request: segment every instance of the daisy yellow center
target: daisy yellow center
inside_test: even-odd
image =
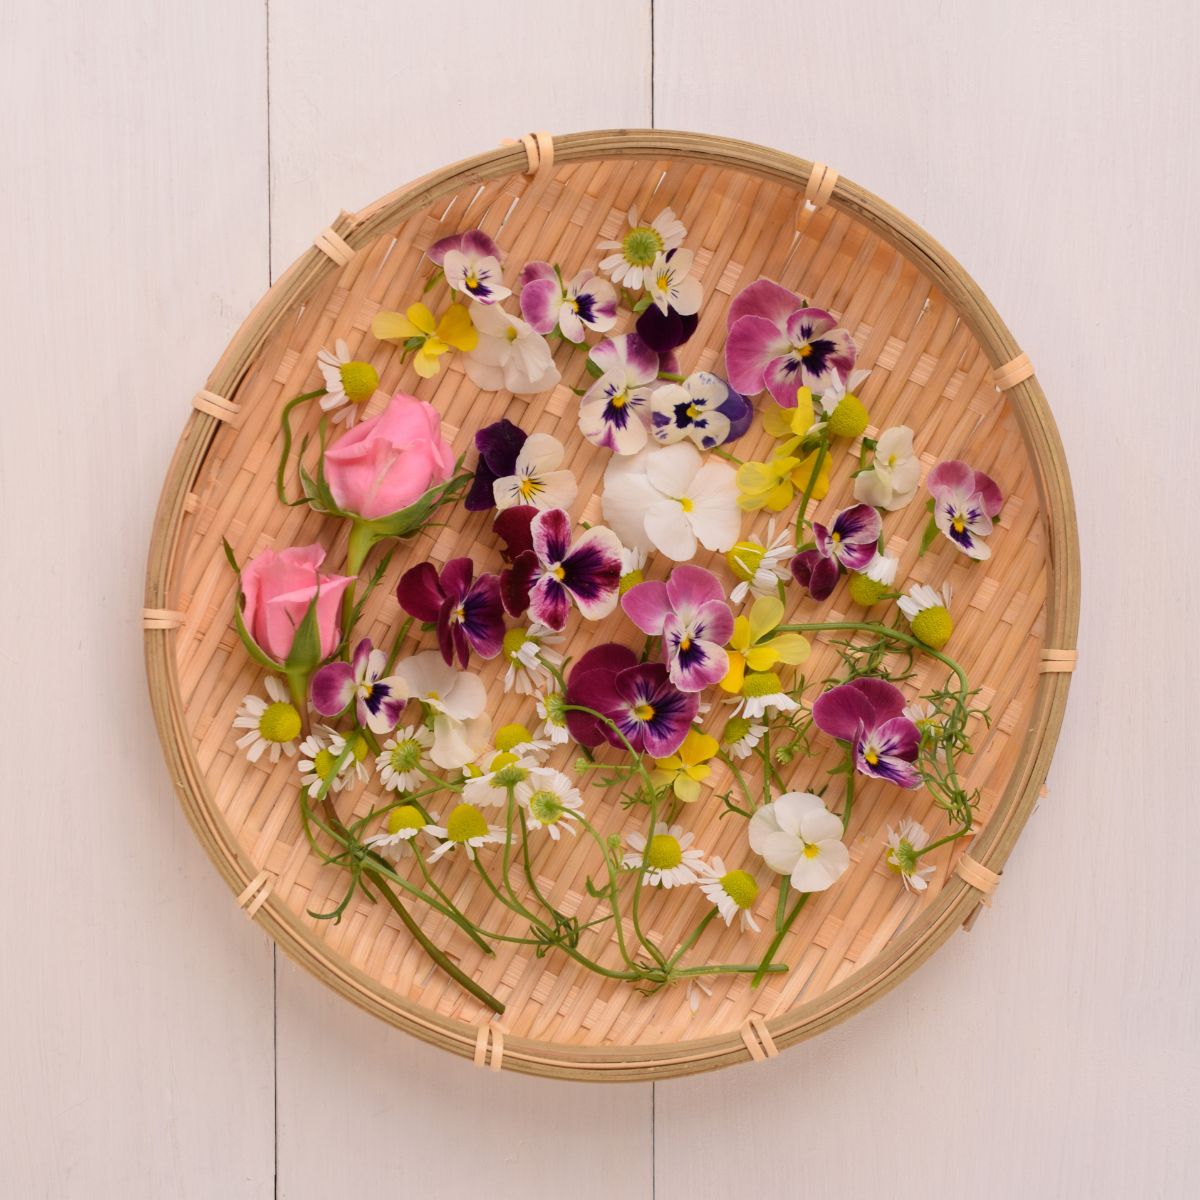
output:
[[[528,772],[522,767],[518,765],[514,755],[500,756],[507,757],[513,760],[496,771],[494,768],[494,782],[498,787],[511,788],[524,781],[528,776]]]
[[[658,253],[664,249],[664,242],[658,231],[651,226],[639,225],[628,232],[622,241],[622,253],[627,263],[634,266],[647,267],[652,266]]]
[[[756,881],[748,872],[741,870],[733,870],[722,876],[719,881],[722,888],[740,909],[749,909],[757,899],[759,890]]]
[[[277,702],[269,705],[259,719],[258,730],[260,735],[264,740],[275,743],[288,743],[298,736],[301,728],[301,720],[297,709],[289,703]]]
[[[387,832],[393,835],[405,830],[421,830],[424,826],[425,822],[419,810],[414,805],[403,805],[390,812],[387,821]]]
[[[339,372],[343,388],[348,400],[358,405],[371,398],[379,385],[378,371],[370,364],[360,361],[352,361],[340,365]]]
[[[632,711],[634,717],[638,720],[644,722],[649,722],[655,717],[655,710],[653,706],[647,703],[643,703],[634,707]]]
[[[492,773],[497,773],[517,762],[517,757],[508,751],[504,751],[493,756],[489,765],[489,771]]]
[[[505,655],[510,661],[516,661],[521,650],[526,643],[531,640],[524,629],[517,626],[506,631],[502,643],[502,648]]]
[[[527,476],[521,479],[518,485],[518,491],[521,498],[526,501],[532,499],[544,489],[542,482],[535,477]]]
[[[620,577],[619,586],[619,593],[622,595],[631,588],[644,581],[644,573],[640,570],[636,569]]]
[[[892,871],[903,875],[913,875],[917,865],[917,857],[914,846],[906,839],[901,839],[898,846],[894,847],[887,856],[887,864]]]
[[[724,742],[728,744],[736,743],[749,734],[751,727],[750,721],[741,717],[736,717],[728,721],[724,729],[723,738]]]
[[[926,645],[938,651],[945,646],[954,630],[954,621],[945,606],[938,605],[921,611],[913,618],[912,629],[915,636]]]
[[[887,586],[861,573],[853,572],[849,578],[848,590],[852,599],[857,603],[865,607],[869,607],[877,603],[890,593]]]
[[[314,773],[323,781],[329,781],[335,773],[336,757],[327,749],[322,749],[314,756],[313,763]]]
[[[347,745],[351,751],[352,757],[356,762],[363,762],[369,751],[369,747],[365,738],[361,733],[355,732],[347,739]]]
[[[422,747],[415,739],[409,738],[398,743],[390,752],[389,761],[392,768],[398,772],[407,772],[415,769],[420,761],[422,754]]]
[[[820,849],[817,844],[809,843],[805,843],[802,853],[805,858],[810,859],[817,858],[820,854]]]
[[[479,809],[473,805],[464,803],[457,806],[451,813],[447,822],[447,837],[451,842],[464,843],[472,839],[486,836],[488,832],[487,823]]]
[[[531,794],[529,801],[529,808],[532,816],[542,824],[551,824],[557,821],[563,814],[565,810],[558,796],[552,790],[542,789]]]
[[[742,688],[743,695],[747,697],[761,697],[782,693],[782,685],[779,676],[774,672],[757,672],[746,675]]]
[[[649,866],[657,870],[669,870],[679,866],[682,861],[683,853],[679,842],[675,837],[668,834],[657,834],[650,839],[646,857],[646,861]]]
[[[515,747],[532,741],[532,735],[527,727],[519,723],[511,723],[503,726],[496,732],[494,742],[497,749],[505,752],[513,750]]]
[[[848,393],[842,397],[829,418],[829,431],[837,437],[854,438],[864,433],[869,422],[869,415],[865,407],[857,396]]]
[[[726,554],[726,559],[735,576],[742,581],[747,582],[752,581],[760,566],[764,555],[764,547],[754,542],[743,541],[738,543]]]

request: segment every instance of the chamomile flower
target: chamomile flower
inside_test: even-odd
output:
[[[336,733],[331,737],[329,749],[335,759],[341,756],[349,746],[351,753],[344,770],[353,770],[360,782],[365,783],[371,778],[371,768],[367,761],[369,746],[363,734],[355,729],[348,734]]]
[[[736,543],[726,555],[727,564],[739,581],[729,593],[731,603],[740,604],[750,594],[762,596],[775,594],[779,583],[790,579],[789,563],[796,550],[788,531],[776,532],[776,524],[773,518],[767,524],[765,539],[754,536]]]
[[[496,749],[486,754],[472,767],[467,769],[469,773],[463,789],[463,798],[475,806],[500,806],[507,801],[509,790],[528,779],[530,771],[538,765],[538,759],[509,750]]]
[[[506,631],[502,644],[502,654],[508,665],[503,681],[504,692],[516,691],[525,695],[536,695],[549,684],[553,676],[547,665],[560,667],[564,657],[551,647],[563,641],[561,636],[535,621],[527,628],[516,626]]]
[[[632,870],[641,869],[645,865],[645,883],[666,889],[698,883],[706,867],[702,851],[690,848],[695,836],[690,832],[684,832],[681,826],[657,822],[648,843],[645,835],[639,831],[628,832],[625,836],[625,843],[630,850],[622,857],[622,867]]]
[[[437,842],[437,814],[430,814],[430,821],[426,819],[415,805],[403,804],[391,810],[387,816],[384,832],[366,839],[364,844],[383,854],[387,858],[394,860],[404,857],[412,852],[412,843],[418,834],[424,834],[430,841]]]
[[[735,714],[743,716],[747,721],[754,721],[770,713],[783,713],[795,711],[800,705],[784,691],[778,674],[772,671],[748,673],[743,680],[740,699],[736,703]]]
[[[895,594],[892,590],[900,559],[878,552],[862,572],[849,572],[848,588],[851,599],[864,607],[869,607]]]
[[[946,644],[954,630],[954,623],[950,614],[951,588],[950,583],[944,583],[940,592],[925,584],[915,584],[906,595],[899,597],[898,606],[908,620],[916,638],[934,650],[941,650]]]
[[[536,711],[542,722],[537,734],[541,738],[547,739],[554,745],[564,745],[571,739],[566,723],[565,699],[561,692],[553,691],[539,697],[536,704]]]
[[[445,840],[428,856],[430,864],[458,847],[463,848],[468,858],[474,860],[476,850],[485,844],[504,842],[506,833],[502,827],[489,825],[480,810],[473,804],[464,802],[456,806],[450,813],[445,826],[428,825],[425,831]]]
[[[924,891],[928,887],[927,878],[937,870],[932,866],[922,866],[918,852],[929,844],[929,835],[920,824],[906,817],[895,832],[888,826],[887,835],[888,851],[884,859],[889,869],[899,874],[905,889],[918,892]]]
[[[342,339],[337,339],[333,353],[323,348],[318,352],[317,360],[324,382],[326,394],[320,398],[319,404],[323,411],[333,413],[332,421],[353,424],[363,404],[372,397],[379,386],[379,376],[376,368],[369,363],[350,359],[347,343]]]
[[[339,792],[349,782],[346,776],[354,761],[354,754],[350,755],[341,765],[337,765],[339,755],[332,751],[333,739],[340,738],[344,749],[344,740],[336,731],[325,725],[317,724],[301,744],[298,766],[301,776],[301,784],[314,799],[327,781],[331,792]]]
[[[628,211],[628,229],[619,241],[603,240],[598,243],[598,249],[614,251],[599,262],[599,270],[609,274],[614,283],[636,292],[651,278],[654,264],[658,255],[679,247],[688,232],[671,208],[663,209],[649,224],[641,220],[637,205]]]
[[[567,776],[556,770],[540,767],[530,771],[525,779],[515,787],[515,797],[525,811],[528,828],[532,830],[545,829],[552,839],[558,841],[562,829],[575,836],[573,825],[582,809],[582,799],[579,791]]]
[[[644,568],[646,563],[647,553],[645,549],[638,547],[630,548],[622,547],[621,556],[621,572],[619,584],[619,591],[622,595],[631,588],[644,581]]]
[[[902,714],[914,723],[922,734],[928,729],[939,729],[942,724],[942,714],[930,701],[919,699],[910,703],[903,708]]]
[[[752,909],[759,895],[758,883],[751,874],[741,869],[727,870],[722,858],[714,856],[708,864],[706,872],[700,879],[700,889],[712,902],[728,927],[737,917],[741,929],[759,932],[760,927],[754,919]]]
[[[248,761],[255,762],[266,752],[272,764],[278,763],[282,753],[292,758],[296,753],[296,742],[301,730],[301,716],[290,700],[286,689],[275,676],[269,676],[263,681],[268,700],[254,694],[248,694],[244,698],[233,723],[233,728],[247,730],[236,742],[238,748],[245,751]]]
[[[722,737],[722,741],[731,756],[740,760],[749,757],[758,745],[767,730],[767,725],[753,722],[741,716],[736,716],[727,721]]]
[[[433,744],[433,731],[424,726],[409,725],[397,731],[383,743],[382,752],[375,760],[383,788],[400,792],[408,792],[414,790],[424,778],[424,771],[429,770],[431,765],[427,755]]]

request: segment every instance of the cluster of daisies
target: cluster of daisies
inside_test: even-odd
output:
[[[531,261],[506,278],[502,248],[479,229],[431,245],[428,297],[444,279],[445,303],[377,313],[371,331],[427,380],[455,353],[479,389],[532,396],[561,384],[555,348],[566,344],[587,357],[575,415],[581,436],[607,456],[599,505],[605,524],[577,526],[571,514],[581,492],[562,440],[504,418],[475,430],[471,467],[454,458],[428,403],[397,393],[377,417],[358,420],[381,383],[375,366],[352,357],[344,341],[318,356],[324,387],[313,393],[327,421],[345,428],[299,476],[309,505],[352,523],[346,575],[324,574],[321,546],[261,554],[241,568],[237,628],[255,661],[279,673],[243,702],[233,722],[249,760],[295,758],[306,815],[353,783],[371,784],[386,798],[360,845],[380,863],[419,858],[421,870],[456,851],[487,876],[481,851],[531,837],[591,836],[615,876],[635,876],[637,889],[697,886],[725,924],[756,932],[760,884],[748,863],[731,867],[697,847],[681,816],[709,794],[746,819],[746,847],[801,898],[829,889],[851,866],[845,839],[857,776],[912,790],[929,781],[922,761],[937,757],[947,779],[943,704],[906,696],[880,664],[813,684],[795,670],[808,660],[820,622],[787,623],[789,596],[826,601],[845,578],[847,599],[865,610],[896,602],[896,622],[860,621],[889,647],[926,648],[940,658],[954,630],[949,583],[896,588],[900,557],[887,551],[884,521],[917,499],[923,473],[911,429],[900,425],[872,435],[855,341],[834,315],[765,278],[743,288],[728,307],[724,371],[680,372],[678,353],[699,329],[704,293],[684,226],[669,208],[645,222],[634,208],[620,237],[602,242],[596,271]],[[376,543],[414,535],[445,505],[459,502],[490,525],[489,562],[465,556],[409,567],[394,588],[404,624],[390,649],[352,632],[362,612],[359,572]],[[985,559],[1003,499],[993,479],[954,459],[929,470],[923,555],[940,536],[967,559]],[[575,773],[617,782],[648,819],[615,847],[591,826],[579,783],[549,762],[570,742],[583,751]],[[778,767],[820,748],[819,734],[843,748],[847,788],[839,810],[824,792],[784,791]],[[882,858],[910,890],[923,890],[933,869],[921,858],[938,845],[915,820],[888,830]],[[621,611],[631,640],[600,642],[569,662],[562,639],[572,619],[599,621]],[[500,659],[499,685],[528,708],[524,722],[493,725],[487,691],[474,663]],[[838,446],[854,460],[852,505],[819,517],[809,511],[827,495]],[[774,444],[764,459],[742,459],[733,451],[757,420]],[[691,562],[702,549],[724,555],[729,580]],[[740,763],[761,759],[762,794],[747,786]],[[404,655],[414,623],[434,645]],[[553,943],[567,923],[557,919],[537,936]],[[743,522],[762,515],[761,531],[744,535]]]

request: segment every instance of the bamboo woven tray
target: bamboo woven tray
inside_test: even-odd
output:
[[[153,708],[174,784],[198,836],[243,906],[294,959],[371,1013],[489,1068],[587,1080],[658,1079],[766,1057],[847,1017],[905,977],[985,904],[1042,787],[1063,715],[1077,631],[1079,573],[1073,499],[1058,433],[1031,366],[987,300],[954,259],[909,220],[831,169],[754,145],[696,134],[624,130],[527,139],[432,173],[353,215],[342,213],[257,304],[198,393],[167,477],[150,544],[144,641]],[[425,928],[508,1006],[502,1022],[434,970],[387,907],[357,898],[339,925],[306,916],[335,898],[340,875],[311,856],[296,815],[294,761],[248,763],[235,749],[229,726],[242,696],[261,681],[232,629],[235,581],[220,546],[226,536],[241,560],[268,546],[324,540],[335,564],[345,549],[319,514],[278,506],[273,489],[281,406],[291,396],[320,385],[315,353],[342,337],[383,379],[372,410],[398,388],[432,401],[461,454],[478,426],[507,414],[528,430],[551,430],[565,443],[592,521],[606,456],[581,439],[573,420],[583,356],[557,350],[563,381],[547,398],[479,393],[455,363],[427,382],[369,333],[372,315],[418,299],[422,251],[441,236],[478,225],[502,243],[510,262],[557,260],[568,274],[596,262],[596,240],[612,236],[630,205],[673,207],[687,226],[706,294],[699,333],[680,352],[685,373],[721,360],[729,296],[764,275],[836,312],[859,346],[859,365],[873,368],[872,429],[903,423],[916,428],[924,461],[963,457],[998,480],[1007,499],[988,562],[972,564],[950,552],[915,560],[925,511],[913,504],[889,528],[889,547],[902,549],[902,578],[953,583],[957,624],[953,649],[992,712],[992,728],[974,730],[975,755],[961,760],[965,786],[981,788],[979,834],[938,850],[928,891],[913,895],[882,867],[882,831],[912,810],[914,794],[866,783],[848,833],[852,869],[803,912],[780,956],[792,969],[752,991],[744,977],[721,977],[695,1014],[681,986],[647,997],[555,959],[510,948],[485,962],[468,940],[430,913]],[[402,617],[390,589],[412,562],[495,553],[485,516],[454,508],[443,527],[401,544],[362,628],[387,641]],[[568,840],[543,845],[534,869],[557,906],[587,914],[585,846]],[[658,896],[646,920],[670,939],[694,919],[695,888]],[[709,854],[727,852],[733,833],[697,804],[689,822]],[[460,862],[447,877],[477,920],[488,910]],[[575,629],[569,654],[613,635],[619,615]],[[850,502],[849,456],[835,463],[828,509]],[[603,832],[621,829],[623,814],[611,796],[590,813]],[[792,786],[802,788],[833,761],[818,757],[794,763]],[[739,935],[718,924],[705,935],[712,954],[733,953]],[[338,798],[345,811],[368,812],[374,783]],[[517,720],[520,698],[495,688],[497,720]],[[834,621],[847,611],[843,581],[825,610]],[[481,667],[486,682],[500,673],[498,659]],[[747,457],[763,457],[763,445],[744,445]],[[813,663],[833,651],[816,643]]]

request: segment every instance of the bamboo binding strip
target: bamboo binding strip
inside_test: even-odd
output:
[[[1008,329],[961,267],[920,228],[832,169],[747,143],[686,133],[617,130],[559,136],[536,134],[427,175],[351,216],[342,213],[258,303],[192,403],[212,420],[188,420],[165,483],[151,541],[142,621],[151,700],[170,773],[190,822],[242,906],[295,959],[369,1012],[490,1069],[587,1080],[657,1079],[768,1058],[854,1013],[906,977],[990,896],[1047,774],[1075,661],[1079,580],[1073,499],[1058,434],[1038,381]],[[835,312],[858,342],[873,426],[909,424],[924,458],[961,457],[998,478],[1007,499],[988,562],[971,564],[936,546],[918,562],[922,505],[888,516],[889,541],[902,548],[901,578],[954,586],[956,631],[948,650],[964,664],[994,719],[976,730],[963,784],[981,791],[977,835],[937,850],[927,891],[908,894],[882,863],[884,831],[909,814],[933,828],[939,819],[924,795],[863,783],[849,832],[852,866],[836,887],[807,904],[782,950],[792,970],[752,992],[743,978],[712,978],[694,1013],[683,985],[648,996],[582,971],[553,953],[542,959],[504,942],[490,959],[434,914],[421,925],[507,1006],[503,1027],[434,970],[387,907],[355,898],[338,924],[309,917],[335,904],[345,880],[310,854],[294,808],[294,760],[248,762],[235,748],[231,725],[242,698],[263,682],[231,630],[234,581],[220,545],[227,536],[240,562],[265,547],[321,541],[335,570],[345,545],[317,513],[278,505],[273,482],[281,404],[321,383],[315,354],[340,338],[381,372],[372,412],[396,389],[414,392],[438,407],[457,454],[469,451],[474,429],[501,416],[560,437],[580,487],[579,516],[598,517],[581,499],[598,494],[605,458],[577,435],[571,388],[586,383],[583,356],[565,346],[555,351],[564,381],[544,397],[479,394],[453,358],[428,382],[367,334],[374,312],[420,300],[427,269],[422,252],[439,237],[480,226],[503,246],[507,273],[536,258],[559,262],[569,274],[597,263],[596,241],[617,236],[631,206],[650,217],[670,205],[684,223],[706,295],[699,332],[681,352],[682,370],[722,369],[726,306],[734,293],[760,275],[773,278]],[[411,563],[469,554],[492,570],[495,543],[482,521],[457,508],[436,528],[399,547],[359,627],[380,642],[398,630],[393,584]],[[585,920],[595,905],[584,884],[591,864],[582,840],[538,848],[532,870],[556,903]],[[704,850],[770,878],[704,802],[682,816]],[[644,918],[664,940],[676,939],[697,915],[695,888],[648,897]],[[439,880],[492,929],[515,931],[473,888],[464,864],[447,859]],[[763,942],[714,922],[694,952],[714,960],[761,951]],[[498,662],[471,665],[490,688],[494,721],[531,720],[522,697],[501,690]],[[626,827],[617,792],[587,791],[590,816],[605,835]],[[562,649],[576,658],[588,642],[629,635],[616,617],[572,631]],[[853,454],[834,461],[825,512],[848,502]],[[791,768],[790,786],[819,781],[838,755],[834,747]],[[340,811],[360,817],[378,796],[369,785],[340,794]],[[812,679],[831,670],[835,651],[818,639],[811,662]],[[296,444],[316,434],[316,407],[295,413]],[[772,442],[756,430],[737,451],[744,458],[764,458]],[[940,683],[929,660],[917,660],[921,689]],[[842,590],[825,611],[849,612]],[[765,521],[746,519],[744,531],[761,532]],[[553,763],[570,770],[571,748]],[[695,560],[723,572],[714,555]]]

